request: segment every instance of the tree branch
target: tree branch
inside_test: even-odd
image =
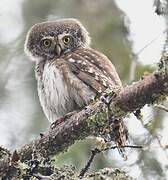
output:
[[[68,147],[75,143],[75,141],[84,139],[86,137],[92,135],[99,135],[107,124],[107,110],[109,107],[99,99],[93,104],[91,104],[81,111],[75,114],[70,117],[64,122],[52,129],[51,129],[40,137],[28,144],[24,146],[16,152],[13,158],[9,153],[6,158],[1,158],[0,165],[0,170],[4,169],[2,174],[0,171],[0,175],[5,173],[10,174],[11,170],[13,174],[18,173],[18,168],[11,169],[11,167],[17,167],[14,165],[20,162],[26,163],[26,161],[30,162],[38,159],[47,159],[52,156],[62,152],[66,151]],[[126,87],[115,96],[110,103],[111,115],[114,118],[123,118],[129,113],[134,112],[138,110],[147,104],[150,105],[158,102],[164,100],[168,93],[168,56],[164,56],[161,60],[158,66],[158,71],[156,71],[152,74],[145,76],[139,81],[131,85]],[[113,92],[109,92],[107,98],[111,98],[114,94]],[[29,168],[29,175],[32,170]],[[33,169],[34,172],[37,169]]]
[[[39,155],[42,157],[47,157],[55,155],[61,152],[66,151],[68,147],[75,143],[76,140],[80,140],[90,135],[97,135],[101,132],[102,128],[106,125],[107,121],[106,114],[107,116],[107,107],[102,101],[98,100],[97,102],[88,106],[84,109],[68,118],[65,122],[59,125],[45,133],[42,137],[35,140],[21,148],[18,152],[20,156],[21,161],[28,160],[32,159],[32,154],[34,153]],[[162,100],[168,95],[168,56],[163,56],[158,66],[158,70],[152,74],[145,76],[139,81],[131,85],[126,87],[112,100],[110,105],[111,109],[111,115],[115,118],[124,118],[127,114],[135,111],[141,108],[146,104],[150,105]],[[107,96],[111,96],[110,92]]]

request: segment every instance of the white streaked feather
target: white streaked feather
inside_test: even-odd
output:
[[[66,106],[66,101],[68,101],[69,96],[66,84],[65,83],[63,80],[62,74],[59,71],[55,66],[49,66],[47,63],[44,67],[43,75],[42,77],[42,81],[39,81],[38,84],[38,88],[39,98],[44,111],[49,121],[51,121],[51,122],[61,117],[65,113],[66,109],[65,104]],[[43,86],[44,88],[40,87]]]

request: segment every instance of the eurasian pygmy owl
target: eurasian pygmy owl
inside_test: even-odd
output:
[[[89,34],[82,24],[78,20],[69,18],[70,19],[63,19],[51,22],[46,22],[35,24],[28,32],[25,44],[25,51],[36,64],[35,72],[38,85],[38,93],[41,105],[46,116],[49,121],[52,122],[64,116],[68,113],[82,108],[87,105],[98,95],[98,96],[108,88],[113,89],[115,87],[122,88],[122,84],[116,71],[115,68],[109,59],[103,54],[91,48],[90,47],[90,39]]]

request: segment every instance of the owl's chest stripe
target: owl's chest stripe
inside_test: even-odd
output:
[[[49,119],[53,122],[53,118],[57,118],[61,117],[69,111],[70,111],[69,107],[67,107],[68,102],[70,101],[69,96],[70,98],[69,93],[67,87],[65,83],[62,75],[58,69],[56,67],[46,64],[44,68],[44,70],[42,76],[38,81],[38,88],[39,98],[44,111],[48,118]]]

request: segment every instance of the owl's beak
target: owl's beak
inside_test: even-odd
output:
[[[55,47],[55,52],[57,56],[60,56],[62,51],[60,44],[56,44]]]

